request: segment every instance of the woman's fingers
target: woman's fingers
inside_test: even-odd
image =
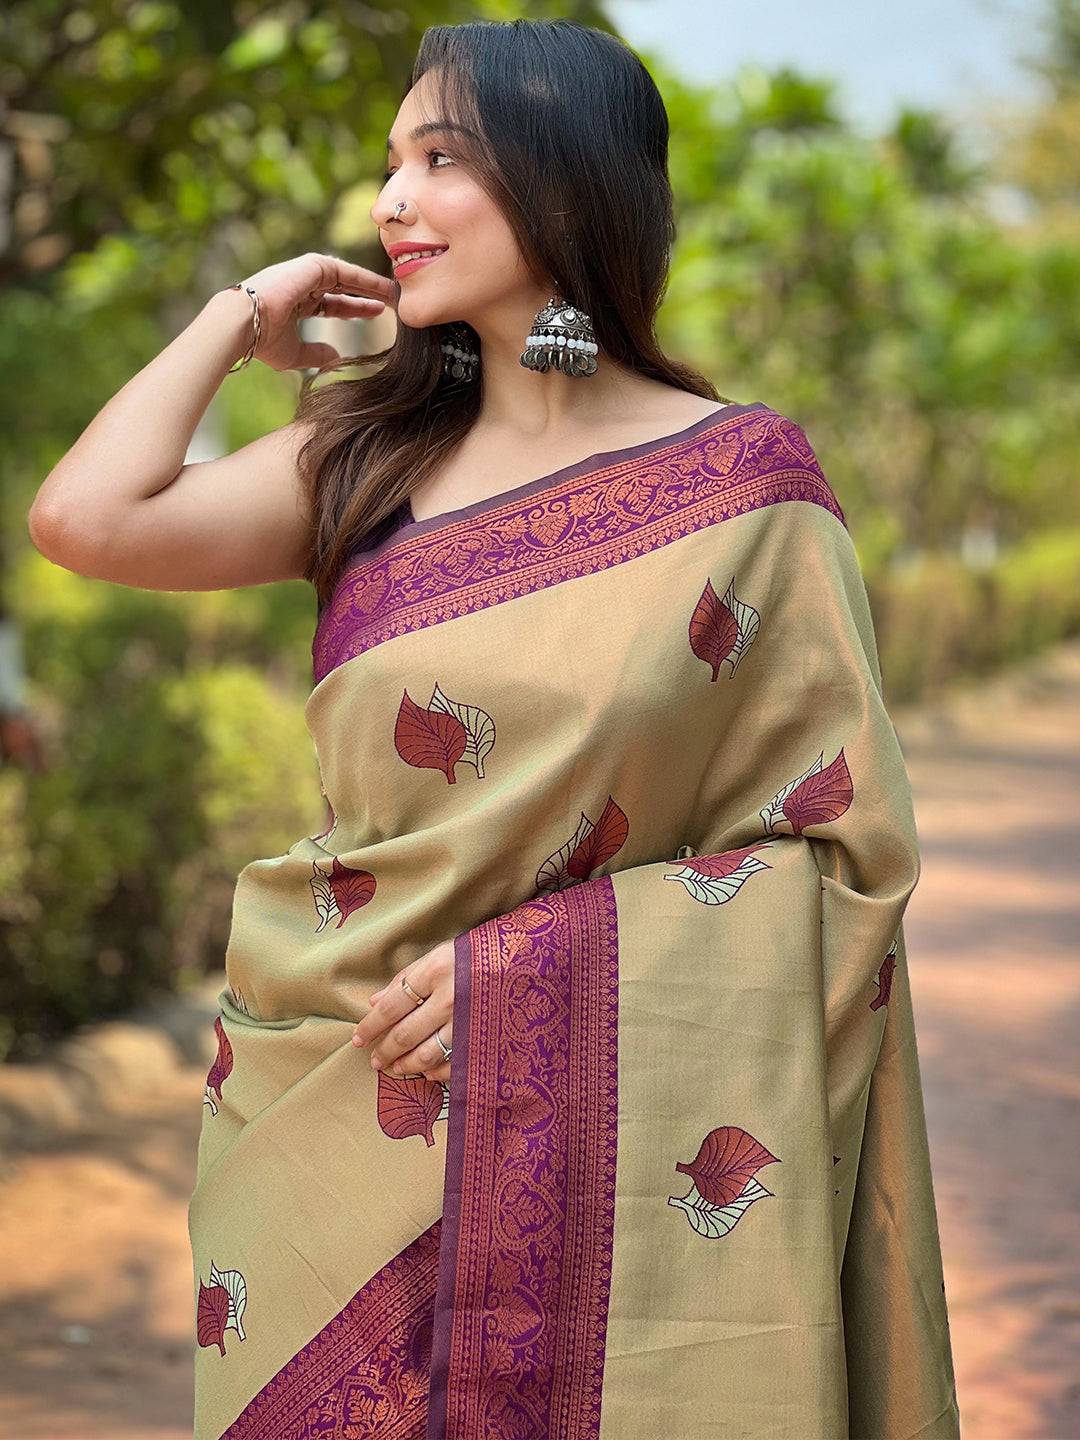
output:
[[[446,1061],[442,1048],[432,1031],[426,1039],[382,1066],[383,1072],[397,1076],[423,1074],[428,1078],[449,1078],[439,1073],[444,1069],[448,1072],[450,1062]],[[452,1043],[452,1021],[439,1026],[439,1033],[448,1049]]]
[[[417,1050],[423,1049],[424,1063],[438,1062],[443,1052],[434,1037],[435,1028],[439,1028],[445,1039],[452,1016],[452,1002],[445,1004],[429,1000],[411,1015],[398,1022],[377,1040],[370,1053],[370,1064],[376,1069],[400,1071],[402,1057],[414,1055]],[[413,1068],[422,1069],[421,1064]]]
[[[401,985],[400,980],[387,986],[378,996],[368,1013],[355,1027],[352,1042],[361,1047],[382,1036],[380,1054],[385,1059],[388,1053],[385,1042],[390,1037],[384,1033],[400,1025],[399,1038],[405,1038],[406,1044],[398,1046],[395,1054],[414,1045],[426,1034],[431,1034],[439,1019],[429,1024],[427,1018],[432,1015],[430,997],[418,1006]],[[425,1020],[409,1023],[421,1010],[425,1011]],[[448,1019],[453,1007],[440,1018]]]
[[[374,1068],[387,1067],[431,1038],[425,1057],[438,1062],[438,1042],[433,1038],[436,1028],[449,1025],[453,1016],[455,948],[454,941],[439,943],[373,995],[372,1007],[355,1027],[351,1043],[361,1047],[374,1040],[370,1061]],[[402,983],[403,978],[408,980],[412,992],[425,998],[419,1003]]]
[[[389,300],[395,298],[397,291],[397,283],[390,277],[383,276],[374,271],[334,257],[326,257],[331,271],[328,282],[324,287],[327,291],[333,291],[336,284],[339,290],[357,292],[361,295],[379,295]]]
[[[387,302],[379,298],[327,292],[322,298],[322,307],[313,318],[331,317],[348,319],[369,317],[381,313],[386,307]]]

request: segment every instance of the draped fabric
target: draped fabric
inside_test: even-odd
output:
[[[196,1440],[379,1436],[387,1440],[677,1440],[740,1436],[820,1440],[952,1440],[960,1429],[902,920],[921,867],[909,782],[886,706],[867,595],[843,512],[800,425],[759,402],[726,406],[675,434],[588,459],[469,507],[386,528],[350,558],[313,637],[314,686],[305,708],[327,803],[326,829],[242,869],[237,884],[189,1218],[196,1308]],[[376,1073],[349,1040],[371,991],[440,942],[451,940],[456,968],[450,1081]]]

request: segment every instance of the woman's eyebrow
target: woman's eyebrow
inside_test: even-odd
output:
[[[430,122],[426,122],[416,127],[409,136],[410,140],[415,141],[432,132],[441,132],[445,133],[456,132],[471,135],[475,133],[467,127],[448,120],[438,120]],[[387,152],[396,152],[396,143],[391,135],[387,138]]]

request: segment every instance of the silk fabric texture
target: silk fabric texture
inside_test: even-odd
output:
[[[195,1439],[632,1440],[760,1437],[952,1440],[960,1426],[902,921],[921,868],[909,781],[884,694],[867,592],[844,514],[800,425],[761,402],[725,406],[678,433],[588,459],[487,500],[392,529],[353,554],[317,624],[307,718],[327,802],[327,828],[243,869],[237,883],[189,1217],[196,1319]],[[454,940],[453,1062],[449,1082],[376,1072],[349,1040],[371,991],[444,940]]]

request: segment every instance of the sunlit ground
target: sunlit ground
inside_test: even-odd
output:
[[[1077,950],[1080,884],[1080,647],[1058,652],[1044,682],[976,687],[956,713],[955,734],[894,714],[913,782],[924,866],[905,924],[929,1127],[964,1440],[1067,1440],[1080,1435],[1080,1172],[1077,1117],[1080,1094],[1080,967]]]

